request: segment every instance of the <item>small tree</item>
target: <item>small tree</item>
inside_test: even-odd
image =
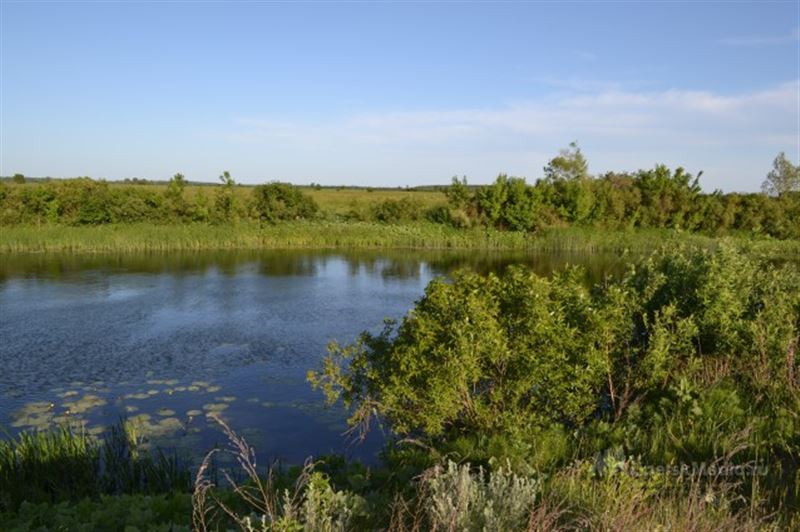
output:
[[[14,174],[12,179],[14,183],[19,184],[24,184],[25,182],[25,177],[24,175],[20,173],[15,173],[17,174]]]
[[[574,180],[588,177],[588,164],[576,141],[570,143],[568,148],[560,150],[559,155],[550,160],[544,170],[546,179],[553,182]]]
[[[449,205],[453,208],[463,208],[470,202],[470,193],[467,184],[467,179],[465,175],[460,179],[456,176],[452,177],[451,185],[445,191]]]
[[[219,190],[215,200],[215,206],[217,217],[223,221],[230,221],[232,217],[235,205],[234,190],[235,182],[228,171],[224,171],[219,178],[224,186]]]
[[[792,164],[786,157],[785,152],[780,152],[773,162],[773,168],[767,175],[766,179],[762,185],[762,190],[769,195],[778,196],[788,192],[793,192],[800,191],[800,166]]]
[[[176,173],[170,181],[165,195],[168,201],[169,207],[174,215],[180,218],[185,215],[188,209],[183,194],[186,183],[184,176],[180,173]]]

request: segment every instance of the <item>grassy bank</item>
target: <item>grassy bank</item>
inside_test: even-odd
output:
[[[110,490],[103,487],[96,468],[62,466],[60,462],[24,461],[27,454],[52,455],[51,442],[55,441],[59,459],[94,463],[97,444],[87,445],[79,434],[62,432],[29,437],[15,471],[32,479],[39,489],[31,499],[0,507],[2,530],[25,532],[34,530],[107,531],[149,530],[162,532],[235,530],[266,532],[301,530],[314,532],[380,530],[391,532],[437,531],[644,530],[679,530],[720,531],[797,529],[797,516],[789,511],[766,515],[762,507],[743,505],[737,493],[742,482],[696,476],[651,478],[637,461],[626,460],[619,469],[609,468],[601,462],[578,460],[548,474],[515,472],[506,464],[488,468],[469,463],[423,460],[414,464],[401,460],[371,469],[332,455],[306,464],[304,468],[261,467],[258,471],[247,453],[248,443],[227,429],[232,445],[209,454],[197,474],[193,486],[145,482]],[[209,475],[208,460],[220,453],[233,458],[231,467]],[[17,482],[6,489],[12,497],[33,493]],[[89,482],[77,492],[66,488],[76,484],[75,471]],[[6,442],[8,449],[19,444]]]
[[[626,231],[583,228],[557,228],[535,234],[482,228],[458,229],[439,224],[420,222],[393,225],[368,222],[319,222],[299,221],[268,225],[249,223],[230,225],[188,224],[176,225],[136,224],[125,225],[75,226],[52,225],[4,227],[0,234],[0,252],[89,252],[309,248],[356,248],[459,249],[615,252],[629,251],[640,252],[651,250],[668,241],[676,240],[703,247],[712,247],[718,239],[701,235],[663,229],[641,229]],[[735,236],[737,242],[767,255],[790,256],[800,254],[800,242]]]

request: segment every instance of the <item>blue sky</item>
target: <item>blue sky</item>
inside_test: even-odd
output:
[[[452,3],[86,2],[2,2],[2,174],[164,179],[181,170],[189,179],[211,181],[228,169],[239,182],[287,181],[390,186],[447,183],[453,175],[466,175],[472,183],[488,183],[500,172],[536,179],[548,159],[572,140],[578,140],[594,173],[650,167],[657,162],[703,172],[704,189],[757,190],[778,151],[800,159],[800,2],[580,2]]]

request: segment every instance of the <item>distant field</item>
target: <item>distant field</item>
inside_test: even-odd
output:
[[[333,189],[316,189],[309,187],[302,187],[303,192],[308,194],[319,203],[321,208],[335,214],[344,214],[354,209],[359,211],[381,201],[390,200],[400,200],[407,197],[424,208],[447,204],[445,196],[442,192],[412,190],[370,189],[351,188]]]
[[[361,212],[367,209],[372,205],[387,200],[400,200],[404,198],[408,198],[418,204],[424,209],[429,207],[446,204],[446,199],[443,192],[430,190],[346,187],[327,187],[319,188],[307,186],[299,186],[303,193],[307,194],[315,200],[323,211],[332,214],[346,214],[351,211]],[[198,193],[212,195],[219,185],[197,185],[191,184],[186,187],[185,192],[187,199],[193,199]],[[109,182],[110,187],[127,187],[142,188],[148,190],[166,190],[166,184],[133,184],[114,182]],[[243,200],[249,198],[255,185],[236,185],[236,191],[237,197]]]

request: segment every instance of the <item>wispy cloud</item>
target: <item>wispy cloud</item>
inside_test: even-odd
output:
[[[317,167],[331,167],[331,179],[338,164],[352,175],[386,174],[387,165],[396,168],[396,175],[419,175],[420,182],[431,182],[456,173],[485,176],[502,171],[535,177],[549,154],[575,138],[590,152],[594,148],[593,171],[645,167],[657,162],[704,165],[724,157],[735,162],[743,180],[748,166],[766,165],[767,154],[797,145],[797,98],[800,82],[794,81],[756,91],[730,95],[688,90],[636,91],[611,88],[548,97],[491,108],[380,112],[356,114],[325,123],[278,122],[265,118],[241,118],[226,136],[229,141],[268,148],[275,157],[297,162],[299,154],[313,158]],[[757,182],[738,187],[756,189]],[[712,182],[713,187],[727,185]]]
[[[572,53],[578,59],[589,62],[596,61],[598,57],[596,53],[583,50],[577,50]]]
[[[756,46],[775,45],[791,43],[800,40],[800,28],[796,28],[788,34],[774,35],[750,36],[724,38],[717,41],[721,44],[732,46]]]

